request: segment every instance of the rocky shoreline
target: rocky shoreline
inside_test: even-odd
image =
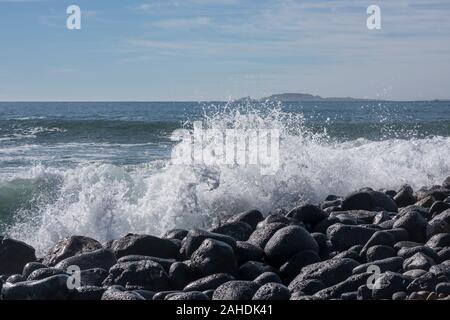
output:
[[[74,236],[61,240],[44,257],[36,257],[34,249],[25,243],[0,236],[0,276],[1,300],[197,300],[327,300],[331,299],[354,300],[386,299],[399,300],[450,300],[450,176],[440,185],[415,191],[405,184],[399,191],[389,190],[375,191],[367,187],[343,197],[331,195],[318,205],[305,204],[286,212],[282,210],[264,217],[259,211],[253,210],[234,215],[221,225],[210,230],[171,230],[162,237],[131,234],[104,244],[88,237]]]

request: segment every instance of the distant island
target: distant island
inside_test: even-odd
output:
[[[283,93],[281,94],[274,94],[268,97],[258,99],[254,99],[250,97],[243,98],[238,100],[248,100],[265,101],[267,100],[285,102],[297,102],[320,101],[379,101],[376,99],[364,99],[349,97],[329,97],[325,98],[318,95],[307,94],[303,93]]]

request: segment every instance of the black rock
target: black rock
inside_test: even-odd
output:
[[[397,273],[392,272],[388,272],[381,274],[377,280],[376,280],[374,288],[372,290],[372,298],[376,300],[387,299],[391,299],[393,294],[401,291],[405,291],[409,284],[410,284],[411,280],[410,278]]]
[[[0,275],[9,275],[22,273],[23,268],[27,263],[36,261],[35,251],[32,247],[28,245],[23,242],[0,236]]]
[[[279,223],[284,224],[284,226],[295,225],[304,226],[303,223],[295,219],[279,214],[270,214],[270,215],[265,218],[267,219],[265,219],[259,223],[258,224],[256,229],[260,229],[268,225],[268,224]]]
[[[363,248],[361,252],[361,254],[365,254],[369,248],[374,246],[381,245],[392,247],[393,247],[396,241],[395,240],[394,236],[390,233],[386,231],[376,231],[367,242]]]
[[[342,208],[344,211],[351,210],[365,210],[370,211],[376,208],[382,208],[387,211],[392,212],[397,212],[398,210],[397,205],[392,198],[381,192],[375,191],[359,191],[350,194],[344,198],[342,204]]]
[[[448,233],[439,233],[441,234],[437,234],[432,237],[427,241],[426,246],[427,246],[434,249],[439,248],[447,247],[450,246],[450,234]]]
[[[69,277],[66,275],[57,275],[38,281],[28,281],[11,284],[6,283],[3,287],[2,292],[2,298],[5,300],[67,300],[71,291],[68,286]]]
[[[378,246],[373,246],[368,249],[366,255],[366,260],[369,262],[386,259],[386,258],[390,258],[395,256],[396,254],[395,250],[392,247],[388,246],[380,245],[376,245]]]
[[[323,300],[327,300],[339,298],[342,295],[349,292],[355,292],[355,301],[357,297],[356,294],[359,287],[367,283],[368,277],[369,279],[370,274],[357,274],[359,275],[354,275],[347,279],[339,283],[315,293],[315,296]]]
[[[166,291],[163,291],[155,293],[152,299],[152,300],[157,301],[167,300],[165,299],[173,295],[181,293],[180,291],[170,290]]]
[[[439,234],[446,233],[450,233],[450,224],[443,220],[433,220],[427,225],[426,230],[426,238],[429,239],[434,236]]]
[[[227,244],[232,248],[236,248],[236,240],[233,238],[228,236],[210,232],[204,230],[198,229],[194,229],[189,231],[186,237],[181,250],[186,257],[191,257],[192,254],[202,245],[203,241],[207,239],[211,239],[223,242]]]
[[[213,300],[251,300],[259,288],[259,285],[253,282],[249,281],[230,281],[223,284],[216,289],[213,295]]]
[[[26,280],[27,279],[22,276],[24,275],[19,274],[15,274],[10,276],[6,279],[6,282],[13,284],[16,283],[21,282]]]
[[[90,252],[84,253],[74,256],[65,259],[59,262],[55,267],[58,269],[67,270],[68,267],[72,266],[76,266],[83,270],[95,268],[101,268],[107,270],[117,262],[114,254],[111,250],[107,249],[100,249]]]
[[[179,252],[179,248],[174,242],[169,239],[163,239],[148,235],[127,234],[126,236],[114,241],[111,246],[111,248],[115,253],[117,258],[130,255],[136,255],[151,256],[161,258],[170,258],[174,259],[178,258]]]
[[[405,214],[398,219],[394,224],[394,228],[402,228],[406,230],[409,235],[409,239],[413,241],[422,242],[422,243],[426,241],[426,233],[427,221],[422,215],[415,211],[413,211]]]
[[[192,292],[186,292],[176,293],[167,298],[166,300],[186,301],[201,301],[210,300],[210,298],[202,292],[194,291],[190,291]]]
[[[173,239],[182,240],[187,236],[188,232],[187,230],[181,229],[173,229],[171,230],[170,230],[164,234],[163,238],[169,239]]]
[[[235,274],[237,270],[237,263],[233,248],[226,243],[212,239],[206,239],[191,256],[191,266],[202,275],[205,276],[218,273],[226,273]]]
[[[287,287],[279,283],[267,283],[259,288],[257,292],[254,295],[252,300],[258,300],[262,301],[267,300],[289,300],[291,295],[290,291]]]
[[[435,265],[435,261],[426,255],[422,253],[419,252],[404,261],[403,265],[403,269],[406,271],[419,269],[427,271],[429,270],[431,266]]]
[[[167,274],[159,264],[149,260],[144,261],[128,262],[118,263],[110,268],[108,277],[104,280],[103,284],[107,286],[115,285],[140,287],[142,289],[153,291],[162,291],[170,289],[170,282]]]
[[[259,285],[262,286],[268,283],[278,283],[282,284],[283,283],[281,279],[276,273],[272,272],[264,272],[256,278],[253,281]]]
[[[438,252],[439,260],[437,261],[443,261],[450,260],[450,246],[445,248],[444,248]]]
[[[439,283],[436,287],[435,291],[437,292],[435,293],[446,295],[446,296],[450,295],[450,283]]]
[[[357,300],[372,300],[372,290],[368,288],[367,284],[364,284],[359,287],[357,291]]]
[[[318,207],[314,205],[308,204],[306,204],[293,209],[287,215],[287,217],[293,218],[304,223],[315,225],[324,219],[328,216]]]
[[[342,251],[346,250],[351,247],[356,245],[360,245],[364,246],[377,230],[361,226],[352,226],[340,224],[336,224],[329,227],[327,231],[328,238],[329,238],[333,245],[333,248],[338,251]]]
[[[423,291],[428,291],[430,292],[434,290],[438,284],[442,282],[439,277],[439,276],[430,272],[428,272],[418,278],[414,279],[407,287],[407,292],[409,293]]]
[[[264,255],[264,250],[259,247],[247,242],[237,241],[235,251],[235,255],[237,259],[238,264],[241,265],[246,262],[249,261],[257,261],[262,259]]]
[[[319,253],[319,247],[314,239],[304,228],[296,226],[288,226],[277,231],[267,243],[264,250],[268,261],[275,266],[280,266],[294,255],[302,251],[310,250]]]
[[[439,261],[439,257],[435,251],[431,248],[426,246],[415,246],[417,247],[407,248],[403,248],[398,251],[397,255],[405,259],[407,259],[411,257],[417,253],[422,253],[433,259],[433,260],[437,262]]]
[[[436,220],[442,220],[449,224],[450,224],[450,209],[448,209],[439,214],[434,216],[430,222],[431,223]]]
[[[221,273],[223,274],[214,274],[197,280],[192,282],[186,286],[186,287],[182,290],[186,292],[191,291],[202,291],[215,290],[221,285],[227,282],[229,282],[235,280],[233,276],[232,276],[228,274]]]
[[[70,295],[70,300],[84,301],[95,300],[101,300],[101,299],[103,295],[106,290],[106,288],[94,286],[82,286],[80,287],[75,289]]]
[[[401,228],[392,228],[394,229],[384,230],[387,232],[391,234],[394,238],[396,243],[400,242],[401,241],[408,241],[409,239],[409,235],[407,231],[405,229]],[[392,221],[394,221],[393,219]]]
[[[244,241],[248,240],[248,239],[253,232],[254,229],[248,224],[244,222],[229,222],[222,225],[211,230],[210,231],[214,233],[220,234],[232,237],[233,238],[237,241]]]
[[[34,271],[28,276],[27,280],[30,281],[42,280],[56,275],[67,275],[67,273],[63,270],[55,268],[41,268]]]
[[[408,185],[406,185],[402,187],[394,198],[394,200],[396,203],[398,207],[405,207],[411,205],[413,205],[416,201],[412,187]]]
[[[103,294],[101,298],[101,300],[123,300],[134,301],[144,300],[146,299],[139,294],[135,292],[121,290],[116,287],[109,287]]]
[[[442,276],[447,278],[450,279],[450,261],[449,260],[442,262],[443,263],[437,265],[431,266],[429,270],[430,272],[431,273],[439,277]]]
[[[308,265],[315,263],[320,262],[320,258],[315,251],[308,250],[304,251],[298,253],[293,256],[285,263],[280,267],[280,274],[286,282],[291,282],[299,273],[302,268]]]
[[[327,229],[332,225],[339,223],[340,223],[340,220],[334,216],[330,216],[328,217],[317,224],[315,226],[313,229],[314,232],[319,233],[326,234]]]
[[[251,281],[255,279],[260,275],[266,272],[275,272],[276,270],[271,266],[265,264],[265,263],[257,261],[248,261],[239,268],[238,273],[240,279],[245,280]]]
[[[261,212],[257,210],[249,210],[251,211],[246,211],[236,215],[227,220],[227,222],[243,222],[248,224],[253,228],[251,229],[256,229],[257,226],[259,222],[261,222],[264,218]]]
[[[268,224],[255,230],[249,238],[247,242],[259,247],[263,249],[272,236],[279,230],[287,226],[283,223],[270,223]]]
[[[403,265],[404,259],[400,257],[390,257],[392,258],[387,258],[382,260],[374,261],[364,264],[358,266],[353,270],[353,274],[359,274],[368,272],[370,266],[375,266],[379,267],[382,273],[386,272],[387,271],[396,272],[401,270]]]
[[[117,260],[118,263],[125,262],[130,262],[148,260],[155,262],[161,265],[166,272],[169,272],[171,265],[177,261],[174,259],[168,259],[149,256],[135,255],[130,255],[128,256],[124,256]]]
[[[107,270],[99,268],[94,268],[92,269],[82,270],[80,273],[81,286],[94,287],[100,287],[109,274]]]
[[[37,262],[30,262],[25,265],[22,272],[22,275],[24,279],[27,279],[28,277],[33,271],[44,268],[47,268],[47,266],[41,263]]]
[[[60,240],[57,244],[53,246],[47,254],[42,258],[42,263],[48,266],[54,266],[61,261],[67,258],[75,256],[84,253],[95,251],[103,248],[101,244],[97,241],[91,238],[82,236],[72,236]]]
[[[420,243],[411,241],[399,241],[394,245],[394,249],[397,251],[399,251],[404,248],[405,249],[413,248],[415,247],[424,246]]]
[[[193,281],[197,279],[197,274],[190,266],[183,262],[176,262],[171,265],[169,272],[170,281],[172,288],[179,290],[183,289],[187,285]]]
[[[431,217],[433,217],[438,214],[439,214],[448,209],[450,209],[450,204],[443,201],[437,201],[433,203],[433,204],[430,208],[429,213]]]
[[[357,267],[360,264],[354,260],[350,259],[332,259],[310,265],[303,268],[299,274],[292,282],[301,282],[305,280],[315,279],[323,282],[327,286],[332,286],[349,278],[352,274],[353,269]]]
[[[298,279],[294,279],[289,285],[289,290],[294,293],[296,292],[300,292],[304,295],[313,295],[321,290],[325,289],[325,285],[322,281],[315,279],[306,280]]]
[[[392,300],[395,301],[400,301],[407,300],[408,294],[406,292],[402,291],[401,292],[397,292],[392,295]]]
[[[428,189],[427,188],[423,188],[417,191],[416,196],[418,201],[419,201],[427,197],[433,197],[436,201],[441,201],[450,196],[450,190],[439,186],[435,186]]]

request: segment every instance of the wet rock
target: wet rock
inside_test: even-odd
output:
[[[83,270],[95,268],[101,268],[107,270],[117,262],[114,254],[111,250],[105,249],[101,249],[90,252],[84,253],[74,256],[65,259],[59,262],[55,267],[58,269],[67,270],[71,266],[76,266]]]
[[[279,230],[287,226],[283,223],[270,223],[260,228],[255,230],[249,238],[247,242],[263,249],[272,236]]]
[[[394,246],[395,242],[396,242],[394,237],[391,233],[384,231],[376,231],[367,242],[363,248],[361,252],[361,254],[365,254],[369,248],[374,246],[381,245],[392,247]]]
[[[287,217],[293,218],[304,223],[308,224],[315,225],[324,219],[328,216],[318,207],[314,205],[308,204],[306,204],[293,209],[287,215]]]
[[[435,251],[433,249],[426,246],[415,246],[417,247],[407,248],[403,248],[398,251],[397,255],[405,259],[407,259],[411,257],[417,253],[422,253],[433,259],[435,261],[439,261],[439,257]]]
[[[450,209],[448,209],[439,214],[434,216],[430,222],[431,223],[437,220],[441,220],[446,222],[446,223],[450,224]]]
[[[438,252],[439,259],[437,260],[439,261],[443,261],[450,260],[450,246],[445,248],[444,248]]]
[[[368,288],[367,284],[364,284],[359,287],[357,291],[357,300],[372,300],[372,290]]]
[[[440,264],[432,266],[429,270],[430,272],[431,273],[439,277],[442,276],[443,276],[449,279],[450,281],[450,261],[447,260]]]
[[[293,281],[297,281],[300,282],[304,280],[314,279],[322,281],[326,286],[332,286],[349,278],[352,274],[353,269],[357,267],[360,264],[354,260],[350,259],[332,259],[317,263],[304,267],[299,274]]]
[[[23,242],[0,236],[0,275],[9,275],[22,273],[22,271],[25,265],[30,262],[34,262],[36,260],[34,248],[28,245]]]
[[[386,272],[387,271],[396,272],[401,270],[403,265],[404,259],[400,257],[390,257],[392,258],[388,258],[381,260],[368,262],[368,263],[357,266],[353,271],[353,274],[357,274],[364,273],[368,272],[370,266],[375,266],[379,267],[382,273]]]
[[[419,278],[420,277],[426,273],[427,273],[427,271],[419,269],[413,269],[415,270],[410,270],[403,273],[403,275],[407,276],[413,279]]]
[[[189,231],[189,232],[185,239],[186,240],[182,247],[181,251],[185,254],[185,256],[189,257],[201,246],[205,239],[211,239],[223,242],[227,244],[232,248],[236,248],[236,240],[233,238],[225,235],[214,233],[199,229],[194,229]]]
[[[435,289],[436,285],[442,282],[439,278],[439,276],[434,274],[430,272],[428,272],[418,278],[415,279],[408,285],[407,290],[408,293],[423,291],[432,291]]]
[[[6,282],[13,284],[16,283],[21,282],[26,280],[27,279],[22,276],[24,275],[19,274],[15,274],[10,276],[6,279]]]
[[[285,263],[281,266],[279,270],[282,277],[285,281],[289,282],[293,280],[299,273],[302,268],[308,265],[322,261],[316,252],[309,250],[307,251],[303,251],[298,253],[293,256]]]
[[[429,213],[431,217],[433,217],[438,214],[439,214],[448,209],[450,209],[450,204],[443,201],[435,201],[430,208]]]
[[[330,216],[322,220],[322,221],[315,225],[315,226],[313,229],[313,231],[317,233],[326,234],[327,229],[332,225],[339,223],[340,223],[340,220],[334,216]]]
[[[103,295],[106,290],[106,288],[95,286],[82,286],[80,287],[75,289],[71,294],[69,299],[72,300],[82,301],[101,300],[101,299]]]
[[[431,258],[424,254],[419,252],[404,261],[403,265],[403,269],[406,271],[417,269],[428,271],[435,263]]]
[[[41,263],[37,262],[30,262],[25,265],[22,272],[22,275],[24,279],[27,279],[28,277],[33,271],[44,268],[47,268],[47,266]]]
[[[436,200],[431,196],[427,196],[429,197],[426,197],[417,202],[415,205],[424,208],[430,208]]]
[[[368,249],[366,253],[366,258],[367,262],[371,262],[385,259],[390,258],[395,256],[396,254],[395,250],[392,247],[383,245],[376,245],[378,246],[373,246]]]
[[[444,200],[446,198],[450,195],[450,190],[439,186],[435,186],[428,189],[427,188],[423,188],[417,191],[416,196],[418,201],[428,197],[433,197],[435,200],[440,201]]]
[[[441,294],[448,296],[450,295],[450,283],[439,283],[436,287],[436,293]]]
[[[186,301],[203,301],[210,300],[210,298],[202,292],[194,291],[190,291],[192,292],[186,292],[176,293],[172,295],[169,296],[167,300]]]
[[[213,300],[251,300],[259,288],[259,285],[253,282],[249,281],[231,281],[226,283],[225,283],[218,287],[215,291],[213,295]]]
[[[176,262],[171,265],[169,272],[170,281],[172,288],[181,290],[190,283],[197,279],[197,274],[190,266],[183,262]]]
[[[118,289],[117,287],[111,287],[106,290],[103,294],[101,298],[101,300],[121,300],[134,301],[145,300],[145,298],[135,292],[132,292]]]
[[[409,239],[409,235],[407,231],[405,229],[401,228],[392,228],[394,229],[384,230],[387,232],[391,234],[394,238],[396,243],[402,241],[408,241]]]
[[[267,219],[265,219],[259,223],[258,224],[256,229],[260,229],[268,225],[268,224],[279,223],[283,224],[285,226],[293,225],[297,225],[304,226],[303,223],[295,219],[279,214],[270,214],[270,215],[265,218]],[[283,213],[286,214],[288,213]]]
[[[283,283],[281,279],[276,273],[272,272],[264,272],[256,278],[253,281],[259,285],[262,286],[268,283],[278,283],[282,284]]]
[[[365,210],[370,211],[376,208],[382,208],[387,211],[392,212],[397,212],[398,209],[397,205],[392,198],[381,192],[373,191],[360,191],[349,194],[345,197],[342,203],[342,208],[344,211],[351,210]]]
[[[227,282],[229,282],[235,280],[234,277],[228,274],[220,273],[222,274],[216,274],[205,277],[192,282],[186,286],[186,287],[182,290],[187,292],[190,291],[202,291],[215,290],[221,285]]]
[[[2,298],[5,300],[63,300],[68,299],[71,291],[68,287],[67,284],[69,277],[66,275],[57,275],[38,281],[28,281],[11,284],[6,283],[3,287],[2,292]]]
[[[194,269],[204,276],[219,273],[226,273],[235,274],[237,270],[237,263],[233,248],[226,243],[212,239],[206,239],[195,252],[191,255],[191,264]]]
[[[304,228],[296,226],[288,226],[277,231],[267,243],[264,250],[268,261],[275,266],[280,266],[294,255],[302,251],[310,250],[319,253],[319,247],[314,239]]]
[[[82,236],[71,236],[65,238],[61,240],[54,246],[50,250],[42,259],[42,263],[48,266],[54,266],[61,261],[67,258],[75,256],[81,254],[98,250],[103,248],[101,244],[97,241],[91,238]]]
[[[187,236],[188,232],[187,230],[181,229],[173,229],[171,230],[170,230],[164,234],[163,238],[169,239],[173,239],[182,240]]]
[[[126,236],[114,241],[111,246],[112,249],[118,258],[131,255],[136,255],[151,256],[161,258],[169,258],[176,259],[179,254],[179,247],[174,242],[169,239],[164,239],[148,235],[128,234]]]
[[[55,268],[41,268],[34,271],[28,276],[27,280],[30,281],[42,280],[56,275],[67,275],[67,274],[64,270]]]
[[[421,243],[410,241],[399,241],[394,245],[394,249],[397,251],[399,251],[402,249],[406,249],[423,246]]]
[[[254,295],[252,300],[257,300],[261,301],[268,300],[289,300],[291,295],[289,289],[285,286],[279,283],[267,283],[259,288],[257,292]]]
[[[160,265],[152,261],[148,260],[146,261],[126,262],[118,263],[110,268],[108,277],[104,280],[103,284],[107,286],[115,285],[128,286],[135,286],[146,290],[155,291],[162,291],[170,289],[170,283],[168,275]]]
[[[234,249],[235,253],[237,259],[238,265],[242,265],[244,263],[248,261],[257,261],[262,259],[264,255],[264,250],[259,247],[247,242],[237,241],[235,251]]]
[[[243,280],[247,280],[251,281],[255,279],[260,275],[265,272],[274,272],[275,270],[273,267],[266,264],[262,262],[256,261],[248,261],[240,267],[238,272],[239,278]]]
[[[244,241],[248,240],[248,239],[253,232],[254,229],[248,224],[244,222],[229,222],[222,225],[211,230],[211,232],[224,235],[229,236],[233,238],[237,241]]]
[[[409,205],[413,205],[416,201],[412,187],[408,185],[406,185],[402,187],[394,198],[394,200],[396,203],[398,207],[405,207]]]
[[[252,227],[252,229],[256,229],[257,226],[259,222],[261,222],[264,218],[261,212],[257,210],[249,210],[236,215],[227,220],[227,222],[242,222],[246,223]]]
[[[340,224],[335,224],[337,225],[330,226],[327,231],[328,238],[329,238],[333,245],[333,248],[338,251],[342,251],[346,250],[351,247],[356,245],[360,245],[364,246],[377,230],[360,226],[352,226]]]
[[[426,233],[427,221],[422,215],[415,211],[411,212],[407,213],[399,218],[394,224],[394,228],[403,228],[408,232],[410,240],[424,243],[426,240]]]

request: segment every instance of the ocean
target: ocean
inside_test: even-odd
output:
[[[342,195],[366,186],[376,189],[397,189],[406,182],[416,188],[440,184],[450,173],[450,102],[325,101],[293,103],[239,101],[235,102],[160,102],[8,103],[0,103],[0,233],[27,242],[42,253],[60,239],[69,235],[83,235],[106,241],[132,232],[159,235],[172,228],[209,227],[228,215],[255,208],[267,213],[283,208],[288,209],[304,202],[319,202],[330,194]],[[174,130],[182,128],[191,129],[194,121],[202,121],[205,128],[216,128],[219,136],[227,128],[246,130],[263,129],[280,129],[280,166],[275,175],[263,175],[255,166],[243,166],[199,164],[183,165],[173,163],[172,154],[186,142],[170,139]]]

